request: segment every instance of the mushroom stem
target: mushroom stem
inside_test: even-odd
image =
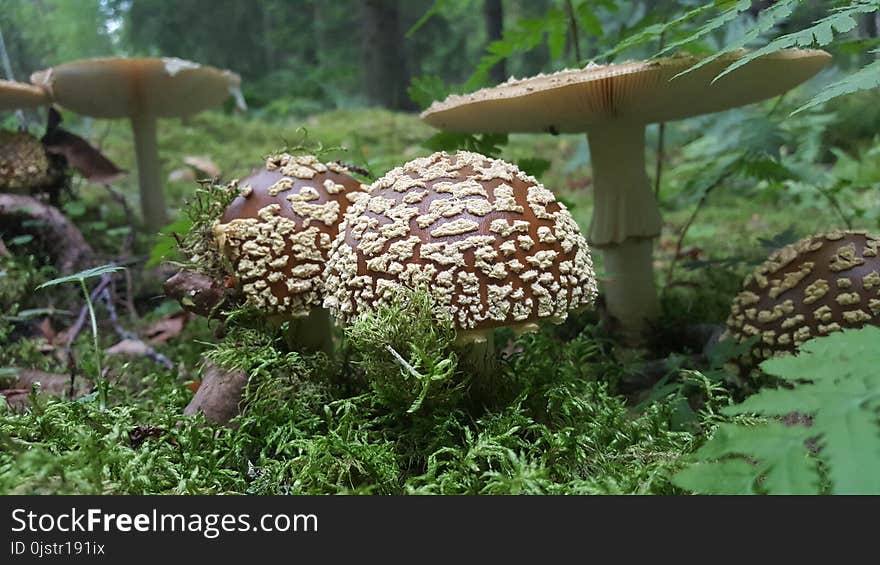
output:
[[[323,352],[331,355],[333,351],[333,334],[329,312],[323,308],[316,307],[311,309],[308,316],[291,320],[285,337],[289,346],[293,349],[300,351],[315,352]]]
[[[154,116],[139,114],[135,114],[131,119],[136,151],[140,197],[142,213],[146,228],[152,231],[157,231],[168,222],[161,179],[161,170],[159,158],[157,136],[157,121]]]
[[[648,238],[639,239],[631,238],[621,243],[603,248],[604,270],[608,274],[604,284],[605,303],[609,312],[619,324],[618,333],[623,342],[635,345],[644,342],[643,333],[648,322],[656,319],[660,313],[660,306],[654,283],[652,240]]]
[[[606,126],[591,128],[587,134],[593,170],[594,206],[590,236],[592,245],[602,250],[605,270],[611,279],[603,284],[609,313],[619,322],[619,334],[628,343],[639,344],[646,323],[658,316],[660,309],[654,281],[651,239],[659,235],[662,224],[659,208],[646,173],[644,124],[612,123]]]
[[[494,343],[494,333],[492,329],[475,332],[466,332],[464,336],[459,336],[459,342],[464,345],[461,358],[463,366],[470,372],[479,379],[491,377],[495,374],[498,366]]]

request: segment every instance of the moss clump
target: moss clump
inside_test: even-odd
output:
[[[683,399],[675,394],[635,412],[608,382],[617,369],[607,347],[587,330],[565,342],[549,329],[508,342],[507,349],[523,351],[504,359],[493,383],[479,382],[457,366],[451,329],[435,321],[429,298],[417,292],[399,303],[358,320],[349,331],[342,361],[285,351],[280,329],[264,328],[244,309],[228,320],[226,337],[207,355],[215,364],[245,370],[250,375],[242,414],[234,421],[235,429],[213,428],[200,419],[179,416],[191,395],[182,382],[166,373],[142,375],[146,386],[135,393],[117,386],[111,393],[112,407],[102,413],[93,401],[38,400],[31,414],[16,414],[0,409],[0,492],[160,493],[241,492],[260,494],[290,493],[459,494],[538,493],[673,493],[669,478],[696,442],[696,434],[676,425],[676,406]],[[415,377],[384,345],[390,345],[423,378]]]

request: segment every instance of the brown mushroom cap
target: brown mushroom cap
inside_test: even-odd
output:
[[[60,181],[63,174],[50,160],[43,146],[38,139],[24,132],[16,132],[0,131],[0,192],[21,193],[28,193],[34,190],[52,185]]]
[[[430,125],[448,131],[489,133],[534,132],[582,133],[591,127],[611,121],[642,124],[675,120],[746,105],[781,94],[813,76],[831,60],[826,51],[806,49],[787,49],[760,57],[712,82],[726,67],[747,54],[746,50],[738,50],[679,77],[674,77],[700,61],[698,56],[680,55],[647,61],[635,61],[605,65],[590,64],[583,68],[511,81],[466,95],[452,95],[443,101],[433,103],[420,117]]]
[[[370,187],[370,195],[352,206],[333,245],[326,276],[327,296],[324,302],[343,322],[393,301],[395,294],[403,288],[426,287],[450,313],[457,327],[468,331],[509,325],[529,325],[541,319],[561,322],[569,311],[592,304],[597,290],[588,246],[571,214],[545,187],[513,165],[475,153],[459,152],[452,155],[442,152],[410,162],[389,172]]]
[[[46,91],[38,86],[12,81],[0,80],[0,111],[4,110],[27,109],[48,105],[50,102],[48,97]]]
[[[320,306],[322,298],[322,275],[331,243],[336,236],[343,215],[351,202],[365,196],[362,183],[347,174],[347,169],[334,163],[324,164],[312,156],[294,156],[282,154],[268,157],[265,168],[233,185],[241,192],[227,208],[214,230],[219,247],[231,260],[235,277],[249,303],[266,312],[291,317],[307,316],[312,307]]]
[[[59,104],[77,113],[100,118],[122,118],[140,114],[154,116],[158,118],[187,116],[220,104],[228,97],[237,93],[241,78],[235,73],[175,58],[98,58],[71,62],[34,73],[31,77],[32,82],[46,89]]]
[[[753,359],[762,360],[778,353],[793,352],[808,339],[844,329],[880,324],[880,237],[863,231],[837,231],[806,238],[776,251],[744,281],[742,291],[734,298],[726,332],[740,342],[757,335],[758,341],[752,352]]]

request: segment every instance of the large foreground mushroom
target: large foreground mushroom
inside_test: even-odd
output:
[[[471,342],[472,368],[478,373],[490,373],[494,362],[492,328],[507,326],[526,331],[537,328],[537,321],[563,322],[569,311],[591,306],[596,295],[596,285],[588,246],[571,214],[548,189],[513,165],[472,152],[440,153],[412,161],[389,172],[370,187],[369,197],[356,201],[347,214],[334,243],[326,269],[326,304],[344,323],[393,302],[405,288],[424,288],[451,317],[462,341]]]
[[[604,268],[611,278],[603,288],[608,310],[619,322],[623,339],[638,343],[647,323],[660,313],[653,275],[652,239],[658,236],[663,222],[645,169],[645,126],[650,123],[681,119],[753,103],[782,93],[815,75],[831,58],[825,51],[790,49],[763,56],[713,82],[716,75],[745,54],[743,50],[718,59],[684,75],[676,76],[699,61],[695,56],[676,56],[643,62],[597,65],[519,80],[437,102],[422,114],[422,120],[439,129],[460,132],[505,133],[520,132],[587,133],[593,166],[595,197],[590,242],[604,253]]]
[[[78,113],[99,118],[130,118],[134,136],[137,160],[141,204],[144,221],[148,229],[155,230],[167,223],[167,215],[162,187],[156,128],[158,118],[184,117],[220,104],[232,94],[240,101],[239,76],[233,73],[175,58],[100,58],[67,63],[35,73],[31,77],[32,82],[46,89],[58,104]]]

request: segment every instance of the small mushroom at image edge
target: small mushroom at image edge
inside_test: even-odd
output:
[[[175,58],[101,58],[71,62],[34,73],[31,77],[31,82],[45,89],[58,104],[77,113],[98,118],[126,118],[130,120],[134,136],[142,214],[146,227],[150,230],[157,230],[166,224],[168,219],[162,185],[157,136],[157,121],[161,118],[185,117],[220,104],[232,94],[243,108],[243,99],[239,90],[240,78],[234,73]]]
[[[49,105],[51,102],[47,93],[44,89],[39,86],[7,80],[0,80],[0,111],[19,110],[36,108]]]
[[[776,251],[744,281],[741,292],[733,300],[725,336],[741,343],[753,338],[755,342],[747,359],[741,364],[749,366],[776,355],[796,352],[799,346],[810,339],[845,329],[880,324],[880,236],[863,231],[835,231],[808,237]]]
[[[721,57],[680,76],[701,59],[688,55],[604,65],[590,64],[582,69],[575,69],[508,82],[469,94],[451,96],[435,103],[420,115],[424,121],[440,130],[474,133],[513,133],[518,132],[587,133],[593,172],[594,204],[589,243],[603,251],[604,269],[610,279],[603,283],[603,293],[609,313],[618,320],[621,339],[635,345],[643,343],[645,329],[659,316],[660,306],[654,282],[652,240],[659,235],[662,225],[661,214],[647,176],[645,164],[645,126],[650,123],[671,121],[741,106],[782,94],[816,74],[830,61],[830,54],[820,50],[785,49],[759,58],[715,80],[720,73],[747,53],[743,50]]]
[[[327,267],[325,304],[343,324],[390,303],[405,289],[425,289],[452,318],[460,343],[468,345],[467,362],[476,374],[492,374],[496,362],[492,329],[506,326],[518,331],[534,331],[541,320],[560,323],[570,311],[592,306],[597,290],[588,244],[568,210],[540,183],[511,164],[470,152],[440,152],[394,169],[371,185],[369,196],[354,203],[339,230]]]
[[[347,168],[335,163],[321,163],[316,157],[281,154],[268,157],[263,169],[231,186],[240,193],[227,208],[213,229],[218,248],[229,258],[233,267],[232,274],[247,303],[266,313],[272,321],[289,323],[287,338],[294,349],[332,351],[332,329],[327,311],[322,308],[324,270],[330,247],[349,204],[366,197],[364,185],[349,175]]]
[[[40,191],[44,188],[62,182],[63,170],[51,161],[44,148],[38,140],[25,131],[0,131],[0,191],[19,194],[29,194]],[[35,108],[48,105],[50,101],[45,90],[37,86],[0,79],[0,112],[5,111]]]

